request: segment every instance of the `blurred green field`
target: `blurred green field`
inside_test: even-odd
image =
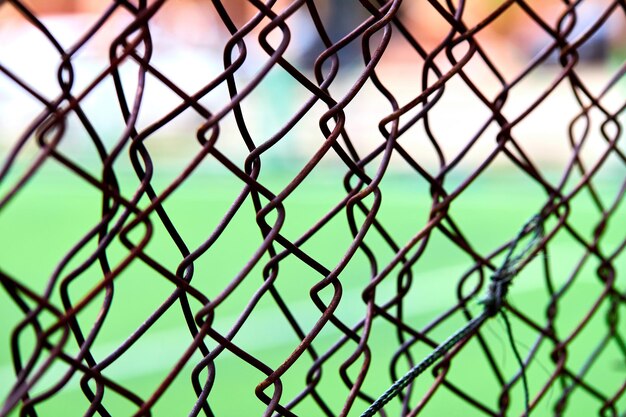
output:
[[[41,293],[60,259],[99,219],[100,202],[98,193],[79,179],[60,170],[46,167],[0,214],[0,270]],[[454,202],[450,213],[476,251],[485,255],[516,235],[521,226],[541,207],[545,194],[524,177],[505,171],[480,178]],[[123,357],[104,372],[143,398],[149,397],[191,341],[177,303]],[[473,265],[472,260],[438,231],[433,233],[424,257],[415,265],[413,284],[406,307],[407,321],[420,329],[456,302],[457,279]],[[114,302],[92,351],[98,360],[106,356],[145,319],[173,290],[172,284],[136,260],[115,282]],[[241,189],[241,183],[227,175],[204,172],[194,176],[164,204],[190,250],[205,240]],[[214,247],[196,263],[193,284],[211,298],[224,288],[262,241],[249,198]],[[430,202],[427,184],[403,173],[388,174],[382,182],[383,203],[378,217],[401,246],[426,224]],[[217,416],[261,415],[265,407],[254,395],[254,387],[264,379],[264,375],[227,351],[216,359],[217,379],[209,400]],[[270,298],[265,295],[234,341],[273,368],[279,365],[300,342]],[[344,196],[340,172],[312,175],[286,202],[286,221],[282,234],[294,240]],[[308,296],[310,287],[323,277],[290,256],[281,263],[276,286],[306,331],[320,315]],[[448,379],[496,409],[500,386],[491,373],[485,371],[485,358],[474,340],[453,360]],[[576,282],[560,300],[557,327],[560,335],[570,334],[604,289],[594,273],[599,262],[589,258]],[[389,359],[398,346],[394,328],[376,320],[370,341],[373,359],[364,390],[374,397],[390,386]],[[509,297],[511,303],[543,323],[549,298],[538,258],[516,278]],[[363,255],[358,253],[340,277],[345,291],[336,316],[352,325],[366,314],[360,293],[369,280],[369,265]],[[343,255],[352,238],[343,212],[302,248],[330,269]],[[9,344],[12,330],[24,317],[4,290],[0,288],[0,398],[5,399],[14,381]],[[585,380],[609,397],[623,384],[626,371],[617,346],[608,345]],[[603,301],[598,312],[570,346],[567,365],[577,373],[607,330],[605,319],[608,303]],[[562,286],[585,251],[566,234],[560,231],[550,244],[549,261],[556,287]],[[152,416],[186,416],[195,399],[189,378],[192,366],[187,366],[154,408]],[[218,309],[215,327],[225,333],[262,281],[261,269],[266,258]],[[324,366],[319,391],[337,413],[348,393],[339,376],[338,367],[355,349],[356,344],[347,344]],[[36,408],[40,417],[80,416],[88,406],[74,376],[62,392]],[[482,332],[509,378],[519,370],[499,319],[491,321]],[[424,416],[483,415],[442,386],[425,410]],[[573,201],[570,223],[589,240],[600,216],[587,194],[583,193]],[[174,271],[182,257],[156,220],[155,234],[146,251]],[[549,357],[553,347],[544,341],[528,371],[531,394],[536,393],[548,379],[554,365]],[[304,376],[313,361],[306,354],[284,377],[284,398],[293,398],[304,386]],[[569,416],[597,416],[601,401],[579,389],[568,403]],[[620,208],[599,245],[608,254],[623,240],[624,207]],[[70,285],[70,294],[75,301],[96,284],[101,275],[94,266]],[[523,355],[527,353],[537,334],[518,320],[513,320],[515,339]],[[114,416],[132,415],[133,405],[107,390],[104,400]],[[394,255],[374,232],[366,238],[383,266]],[[268,173],[261,181],[276,193],[293,176],[293,172]],[[325,351],[342,333],[328,325],[314,343],[319,353]],[[441,341],[465,322],[459,314],[438,327],[431,335]],[[46,375],[34,392],[42,392],[59,380],[66,366],[58,363]],[[608,203],[622,183],[609,177],[597,185]],[[100,295],[78,318],[86,329],[99,312]],[[561,393],[553,388],[538,407],[548,414]],[[322,415],[311,400],[305,400],[295,411],[304,416]],[[414,384],[415,402],[433,381],[430,372]],[[109,252],[112,266],[124,258],[128,250],[116,243]],[[521,384],[514,385],[512,409],[520,414],[523,406]],[[381,302],[393,295],[396,281],[392,279],[376,293]],[[32,349],[34,335],[26,330],[19,340],[23,353]],[[83,260],[95,246],[93,241],[64,270],[64,275]],[[620,289],[625,287],[621,271],[626,270],[624,254],[615,261]],[[138,184],[136,178],[129,174],[120,178],[127,194]],[[349,415],[358,416],[369,404],[358,399]],[[419,343],[411,350],[416,360],[430,351]],[[51,301],[61,307],[57,284]],[[397,400],[388,407],[390,415],[400,408]],[[70,353],[78,351],[71,339],[65,350]],[[362,361],[358,361],[348,374],[355,376]],[[402,361],[396,372],[402,373],[409,368]],[[617,410],[626,410],[626,400],[622,399]],[[196,354],[190,362],[195,364],[201,357]],[[163,178],[177,174],[165,171]],[[201,306],[192,300],[194,311]]]

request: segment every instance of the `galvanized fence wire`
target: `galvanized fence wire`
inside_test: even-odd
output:
[[[2,75],[41,105],[41,112],[2,155],[0,216],[36,178],[43,165],[53,161],[94,189],[101,200],[100,220],[60,259],[44,288],[32,288],[28,276],[13,276],[0,264],[3,303],[13,302],[22,313],[9,338],[14,373],[0,415],[33,416],[69,386],[78,384],[86,400],[82,415],[116,415],[108,402],[113,397],[126,398],[130,415],[148,416],[178,378],[187,378],[196,403],[178,414],[215,416],[212,393],[221,382],[219,358],[228,353],[263,374],[253,392],[232,390],[232,401],[249,396],[264,404],[263,415],[359,415],[395,381],[453,333],[441,333],[475,319],[493,273],[518,237],[514,235],[487,254],[462,232],[464,220],[453,216],[451,207],[498,158],[504,158],[536,186],[544,201],[536,213],[546,231],[529,256],[517,259],[511,277],[534,261],[549,300],[539,307],[508,302],[502,293],[496,305],[529,335],[520,346],[522,366],[511,375],[502,364],[488,330],[478,325],[453,344],[433,370],[427,389],[411,380],[379,415],[419,416],[444,391],[465,407],[466,415],[575,415],[578,397],[586,397],[602,417],[626,415],[626,381],[607,388],[599,386],[594,371],[609,350],[622,370],[626,359],[626,329],[620,315],[626,305],[626,285],[616,266],[624,256],[623,218],[616,217],[626,188],[622,123],[626,102],[616,109],[605,106],[604,98],[623,86],[626,63],[619,63],[601,90],[590,89],[581,68],[579,52],[615,16],[625,23],[626,2],[617,0],[602,3],[602,12],[581,32],[572,37],[583,1],[562,1],[558,19],[548,22],[530,1],[508,0],[492,8],[478,23],[466,24],[466,1],[421,1],[419,6],[435,12],[448,24],[448,35],[435,47],[425,46],[403,11],[406,1],[353,0],[364,19],[339,38],[333,38],[319,2],[300,0],[285,2],[248,0],[253,12],[244,23],[235,22],[231,7],[217,0],[200,3],[221,22],[230,36],[223,45],[221,72],[198,91],[185,91],[150,61],[158,49],[153,42],[152,22],[170,0],[111,1],[88,31],[70,47],[63,47],[25,1],[11,0],[0,3],[20,14],[58,52],[58,97],[48,98],[0,61]],[[228,210],[202,244],[190,247],[166,210],[167,203],[207,160],[219,163],[242,187]],[[133,263],[141,263],[171,283],[171,293],[121,344],[104,356],[92,352],[116,298],[115,285]],[[177,310],[190,335],[185,348],[147,395],[136,392],[131,383],[108,376],[107,369],[117,362],[169,312]],[[557,89],[567,88],[579,109],[575,119],[559,120],[570,148],[559,179],[549,179],[514,130]],[[428,255],[429,240],[435,233],[466,254],[471,264],[463,276],[443,277],[458,300],[425,323],[407,315],[412,286],[419,285],[417,269]],[[261,243],[224,287],[209,295],[196,282],[203,279],[196,266],[231,225],[243,205],[251,200]],[[398,240],[379,213],[385,196],[382,184],[394,157],[429,187],[430,213],[407,241]],[[341,163],[345,193],[329,211],[296,239],[286,233],[288,197],[303,187],[309,174],[325,168],[321,161],[331,153]],[[476,39],[511,8],[518,8],[551,41],[516,74],[502,73],[498,56]],[[278,68],[309,93],[308,98],[279,129],[261,142],[250,133],[250,116],[244,108],[247,98]],[[453,159],[445,154],[446,143],[429,123],[429,115],[440,106],[448,82],[460,79],[490,115]],[[266,157],[316,105],[326,109],[318,121],[321,140],[287,185],[277,191],[262,180]],[[188,109],[200,116],[204,122],[189,134],[199,144],[181,172],[163,189],[154,185],[158,170],[146,141]],[[294,341],[289,353],[272,365],[237,342],[242,326],[253,324],[255,308],[270,298]],[[120,9],[134,18],[109,45],[109,65],[83,89],[74,88],[76,56]],[[414,52],[422,82],[419,93],[406,103],[396,98],[379,68],[396,37]],[[351,132],[349,104],[364,91],[364,85],[373,85],[390,110],[378,122],[378,145],[364,152]],[[93,90],[112,81],[115,91],[125,128],[111,145],[96,128],[82,105]],[[303,283],[318,313],[312,323],[303,324],[297,309],[279,288],[282,262],[295,258],[319,277]],[[314,256],[306,244],[337,219],[347,224],[353,237],[336,264],[329,265]],[[306,13],[323,48],[310,60],[311,69],[288,58],[294,14]],[[511,92],[551,59],[556,76],[514,119],[503,111]],[[362,317],[353,323],[336,313],[345,302],[346,269],[359,258],[367,260],[371,275],[359,291]],[[181,99],[179,105],[146,127],[138,123],[148,79],[156,80]],[[580,283],[589,264],[595,265],[595,289],[573,328],[563,331],[558,324],[570,289]],[[99,158],[96,172],[81,165],[63,147],[69,117],[76,117]],[[454,371],[471,345],[480,351],[480,364],[471,379],[477,384],[489,377],[498,384],[488,398],[460,382]],[[258,281],[258,286],[226,331],[215,326],[221,309],[243,282]],[[555,278],[551,241],[564,234],[574,247],[575,266],[564,280]],[[480,140],[491,140],[496,146],[458,183],[448,184],[452,172]],[[175,270],[147,250],[157,226],[165,230],[181,259]],[[436,157],[436,169],[423,165],[406,139],[414,127],[424,132]],[[348,49],[356,48],[361,65],[348,90],[338,95],[336,85]],[[596,212],[592,234],[581,233],[571,213],[584,193]],[[550,359],[540,361],[544,376],[530,383],[527,410],[521,405],[521,381],[547,345]],[[466,68],[478,60],[496,81],[500,91],[491,98]],[[611,162],[620,182],[615,194],[605,195],[594,179]],[[592,121],[603,142],[601,154],[590,163],[584,157]],[[130,194],[115,166],[123,159],[130,161],[139,184]],[[389,328],[385,342],[395,350],[389,357],[376,358],[377,325]],[[101,278],[79,296],[69,290],[95,266]],[[600,321],[602,336],[592,345],[573,348],[581,334]],[[240,160],[229,155],[223,146],[235,137],[244,143],[248,153]],[[134,90],[124,85],[120,68],[130,61],[138,68]],[[252,42],[266,53],[251,75],[241,76],[253,58],[248,49]],[[230,99],[220,106],[208,105],[201,98],[224,86]],[[16,177],[18,161],[33,142],[39,147],[35,155]],[[332,344],[318,344],[319,335],[330,328],[340,334]],[[80,317],[82,311],[96,304],[100,312],[90,324]],[[374,235],[394,256],[383,256],[369,243]],[[41,382],[59,362],[66,365],[53,382]],[[339,386],[346,392],[339,404],[324,386]],[[120,243],[127,249],[121,260],[111,256],[111,248]],[[287,377],[303,364],[308,366],[297,383]],[[235,118],[236,133],[222,128],[227,117]],[[25,351],[21,339],[34,334],[35,344]],[[618,236],[616,246],[603,245],[610,232]],[[516,219],[518,228],[528,219]],[[389,282],[396,294],[388,295]]]

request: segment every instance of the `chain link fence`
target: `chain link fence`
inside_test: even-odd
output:
[[[54,415],[52,403],[66,415],[206,415],[357,416],[454,333],[490,310],[489,316],[449,343],[431,370],[407,381],[389,402],[369,415],[575,415],[626,416],[626,303],[624,214],[626,163],[623,133],[626,62],[624,56],[625,1],[494,2],[369,0],[331,1],[110,1],[87,19],[78,36],[63,36],[26,1],[1,1],[0,12],[13,15],[34,38],[34,48],[25,47],[25,34],[2,41],[11,54],[0,59],[3,85],[37,109],[3,134],[0,179],[0,223],[4,252],[0,268],[4,362],[1,416]],[[531,217],[544,231],[516,258],[512,251],[531,231],[524,225]],[[24,107],[6,99],[2,118],[9,124]],[[56,84],[40,87],[36,78],[46,73]],[[180,37],[198,42],[187,56]],[[503,42],[496,34],[504,29],[517,33]],[[499,188],[487,187],[484,178],[500,178]],[[87,191],[76,196],[67,190],[73,183]],[[39,47],[57,63],[45,66]],[[92,45],[104,57],[88,61]],[[89,226],[72,235],[73,223]],[[19,55],[33,58],[20,68]],[[92,216],[82,224],[83,210]]]

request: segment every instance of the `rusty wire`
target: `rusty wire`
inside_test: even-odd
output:
[[[626,289],[616,261],[625,254],[626,238],[608,251],[600,246],[609,227],[623,232],[624,218],[614,218],[626,189],[621,118],[626,102],[616,110],[605,107],[602,100],[621,86],[626,68],[623,61],[601,90],[592,91],[581,73],[579,51],[614,14],[625,24],[626,4],[623,0],[607,1],[601,14],[574,41],[571,36],[582,1],[562,1],[559,19],[548,23],[528,1],[508,0],[491,9],[481,21],[468,25],[464,18],[465,2],[420,1],[420,5],[437,12],[450,28],[446,37],[436,47],[425,47],[405,17],[401,0],[353,0],[364,18],[339,39],[331,39],[328,26],[313,0],[283,2],[248,0],[255,12],[241,24],[219,0],[201,4],[221,21],[230,36],[223,44],[223,71],[198,91],[185,91],[150,62],[156,52],[150,24],[170,0],[112,1],[86,34],[65,50],[25,1],[8,0],[0,6],[14,9],[56,49],[60,60],[57,70],[60,95],[50,100],[3,64],[2,74],[40,103],[42,110],[2,158],[0,209],[7,207],[49,161],[55,161],[100,193],[101,218],[58,264],[43,290],[32,288],[28,277],[10,275],[0,264],[1,302],[14,302],[23,314],[10,336],[14,373],[0,417],[19,409],[20,415],[35,416],[42,405],[72,384],[78,384],[88,404],[73,415],[116,415],[107,403],[113,395],[128,400],[128,415],[149,415],[177,378],[185,378],[196,399],[192,408],[181,408],[178,415],[213,415],[212,394],[220,380],[219,357],[227,352],[265,375],[251,392],[229,388],[233,398],[252,397],[265,405],[263,415],[358,415],[388,386],[422,358],[414,349],[431,350],[450,335],[439,332],[451,319],[469,322],[477,315],[472,306],[484,295],[486,279],[515,239],[515,235],[488,254],[481,251],[464,235],[449,210],[496,158],[505,158],[545,196],[537,213],[547,225],[533,261],[542,262],[542,279],[550,297],[538,316],[529,311],[539,308],[502,301],[509,316],[527,328],[523,361],[526,369],[538,361],[540,346],[550,346],[549,361],[543,360],[543,379],[531,384],[528,408],[532,415],[578,415],[571,405],[579,395],[591,398],[601,416],[625,416],[626,381],[609,391],[597,388],[588,377],[608,345],[617,346],[618,362],[626,359],[626,330],[620,315],[626,305]],[[444,390],[464,404],[466,415],[510,416],[524,414],[523,407],[512,407],[512,401],[520,401],[521,370],[512,375],[504,370],[484,329],[478,327],[456,345],[434,369],[429,389],[409,385],[398,399],[393,415],[427,415],[429,404]],[[242,187],[227,213],[201,246],[189,246],[171,219],[165,203],[174,196],[208,159],[219,162]],[[122,344],[102,358],[92,353],[115,297],[114,284],[138,261],[171,282],[171,294]],[[106,371],[167,313],[176,310],[190,335],[183,352],[148,394],[136,393],[131,384],[109,377]],[[428,255],[428,241],[435,231],[444,236],[472,260],[463,276],[445,277],[458,301],[424,323],[408,320],[404,312],[411,286],[419,285],[413,271]],[[559,180],[549,180],[534,159],[514,130],[558,88],[567,87],[580,110],[574,120],[557,120],[571,149]],[[209,295],[200,288],[195,263],[210,251],[246,201],[252,201],[262,242],[226,286]],[[381,184],[394,157],[400,159],[430,188],[428,218],[406,242],[397,241],[378,214],[384,196]],[[284,232],[288,212],[286,201],[330,153],[337,157],[344,171],[345,195],[308,230],[295,239]],[[283,125],[263,141],[253,139],[242,103],[278,67],[309,92],[309,98]],[[429,125],[429,113],[436,109],[451,79],[460,79],[491,114],[455,158],[444,157],[446,144]],[[502,73],[498,56],[484,48],[477,38],[497,19],[515,6],[551,40],[518,74]],[[262,181],[264,155],[283,140],[314,106],[322,104],[327,110],[318,120],[321,139],[307,161],[287,185],[277,191]],[[159,130],[189,108],[204,120],[192,133],[199,145],[180,174],[161,190],[154,185],[157,169],[146,143]],[[275,315],[285,318],[295,343],[279,364],[270,364],[238,344],[236,336],[262,300],[273,299]],[[109,66],[78,92],[74,87],[74,58],[118,9],[134,17],[109,46]],[[396,99],[378,66],[397,37],[414,51],[422,81],[420,92],[405,104]],[[379,119],[378,146],[363,152],[349,129],[347,105],[362,93],[365,83],[373,84],[391,110]],[[108,147],[82,107],[86,96],[106,81],[112,81],[125,127],[115,144]],[[278,289],[281,262],[296,258],[320,278],[304,284],[318,313],[312,325],[303,325],[296,310]],[[598,264],[594,278],[600,288],[573,329],[563,332],[556,323],[568,290],[581,280],[583,266],[593,261]],[[350,228],[352,241],[337,264],[328,265],[310,253],[305,243],[342,215]],[[363,315],[357,323],[345,322],[335,312],[344,299],[345,269],[363,255],[371,268],[368,283],[360,288]],[[502,111],[512,90],[553,57],[557,74],[541,94],[513,119]],[[291,19],[296,12],[307,14],[323,47],[306,68],[286,56],[291,40]],[[181,104],[145,128],[138,124],[143,92],[148,76],[158,80],[180,98]],[[488,376],[500,385],[485,399],[458,382],[452,372],[469,344],[479,346],[482,374],[472,375],[477,383]],[[77,117],[99,156],[97,175],[77,163],[72,155],[61,149],[70,115]],[[583,252],[570,275],[557,287],[551,274],[551,241],[563,233]],[[214,326],[221,307],[245,280],[259,286],[226,332]],[[495,142],[495,147],[458,185],[447,186],[448,176],[479,139]],[[577,197],[587,192],[599,214],[592,236],[583,235],[569,216]],[[175,270],[146,251],[158,224],[165,229],[181,259]],[[423,129],[438,158],[437,169],[426,168],[413,155],[410,141],[399,141],[414,128]],[[584,352],[582,361],[571,359],[571,346],[592,320],[603,314],[601,338]],[[333,87],[346,60],[342,53],[356,46],[361,64],[348,91],[338,95]],[[615,196],[603,197],[593,179],[611,157],[621,182]],[[499,92],[490,99],[465,68],[475,61],[481,62],[498,82]],[[390,327],[395,334],[392,356],[377,359],[372,346],[375,324]],[[582,162],[592,117],[598,124],[605,148],[593,164]],[[129,158],[140,184],[129,194],[114,167],[123,158]],[[244,84],[238,78],[251,57],[247,50],[253,41],[267,54]],[[9,176],[29,143],[34,141],[40,150],[16,181]],[[96,265],[102,278],[78,297],[68,289]],[[135,90],[123,85],[120,68],[129,61],[139,68]],[[222,145],[236,137],[248,151],[241,161],[229,156]],[[42,376],[57,363],[68,364],[67,371],[42,390]],[[230,100],[217,106],[201,102],[208,93],[226,86]],[[376,253],[365,240],[376,234],[394,254],[390,260]],[[316,345],[318,334],[331,327],[342,334],[329,347]],[[341,405],[329,400],[324,385],[345,387]],[[90,325],[79,319],[82,310],[97,303],[100,312]],[[127,248],[123,259],[113,261],[109,252],[115,241]],[[35,334],[35,346],[25,353],[18,342],[27,333]],[[377,296],[377,290],[390,282],[397,288],[393,297]],[[309,368],[296,379],[286,380],[286,376],[304,362]],[[235,117],[236,133],[222,127],[226,117]],[[588,127],[582,134],[574,127],[581,122]],[[280,32],[279,43],[270,39],[271,32]],[[487,128],[490,124],[498,127],[495,136]],[[303,403],[317,411],[300,411]],[[551,408],[541,405],[551,396]]]

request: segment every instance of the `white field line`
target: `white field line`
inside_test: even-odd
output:
[[[178,328],[149,332],[138,340],[141,345],[154,347],[154,349],[130,348],[123,356],[123,366],[113,366],[104,374],[115,380],[125,380],[155,374],[171,368],[191,342],[191,337],[186,327],[182,325]],[[275,332],[268,338],[246,329],[245,325],[235,339],[235,343],[252,353],[291,345],[294,349],[299,342],[291,329],[281,332]],[[420,291],[424,294],[441,294],[443,289],[450,282],[445,277],[458,277],[465,272],[467,265],[459,264],[436,269],[415,275],[413,280],[419,280]],[[441,297],[426,296],[413,303],[405,303],[405,316],[417,316],[441,309]],[[266,308],[253,311],[254,327],[258,329],[271,329],[277,326],[277,308]],[[5,397],[14,378],[13,366],[5,365],[0,368],[0,398]],[[39,386],[49,386],[58,380],[69,367],[60,363],[49,369]],[[515,283],[515,293],[519,294],[534,291],[544,286],[543,280],[527,279]],[[92,352],[96,358],[103,358],[121,344],[122,339],[105,343],[95,347]],[[221,330],[229,328],[238,319],[236,315],[216,318],[214,327]],[[290,305],[292,312],[311,310],[312,301],[304,300]],[[349,323],[354,323],[361,316],[362,308],[343,310],[353,317],[339,316]],[[344,292],[342,299],[360,299],[361,289],[351,289]],[[319,334],[318,340],[337,338],[340,332],[331,326],[333,330]],[[222,355],[220,361],[236,359],[235,355]],[[79,385],[74,383],[66,386],[65,390],[77,390]],[[278,325],[286,326],[286,322],[282,321]],[[195,358],[200,358],[198,353]]]

